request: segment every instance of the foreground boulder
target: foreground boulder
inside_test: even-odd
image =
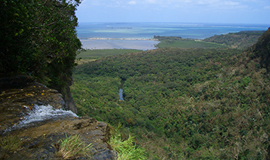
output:
[[[73,135],[79,135],[81,139],[86,145],[90,143],[92,144],[90,156],[84,157],[76,157],[80,159],[93,159],[104,160],[117,159],[117,155],[115,151],[112,150],[107,142],[109,139],[109,126],[105,123],[96,121],[94,118],[81,118],[69,111],[61,110],[65,103],[62,98],[62,95],[55,90],[50,89],[27,76],[19,76],[11,78],[1,78],[0,81],[0,148],[0,159],[10,159],[14,160],[29,159],[62,159],[56,156],[56,152],[58,152],[60,140]],[[18,147],[11,149],[5,146],[13,144],[11,143],[18,144]],[[13,139],[6,144],[4,142],[9,139]]]

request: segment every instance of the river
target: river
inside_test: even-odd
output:
[[[119,99],[120,101],[124,101],[123,96],[123,89],[119,89]]]

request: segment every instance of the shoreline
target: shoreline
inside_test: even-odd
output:
[[[103,38],[97,37],[93,37],[91,38],[78,38],[82,41],[87,40],[132,40],[135,41],[133,40],[142,41],[158,41],[158,39],[150,38]]]
[[[156,45],[161,42],[160,41],[151,39],[137,38],[88,38],[84,39],[80,39],[80,40],[82,44],[82,48],[87,49],[128,49],[147,50],[156,49],[155,45]]]

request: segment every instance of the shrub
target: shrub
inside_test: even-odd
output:
[[[120,133],[115,136],[112,137],[110,141],[110,146],[111,144],[112,148],[118,152],[118,160],[122,160],[133,159],[139,160],[146,159],[145,154],[145,153],[144,149],[138,147],[134,145],[133,146],[134,140],[134,136],[133,138],[130,134],[128,139],[124,141],[121,140],[121,135]]]
[[[87,145],[81,140],[80,136],[76,135],[73,136],[67,137],[66,139],[60,140],[59,144],[60,142],[59,150],[56,154],[56,156],[62,157],[63,159],[67,159],[76,158],[80,156],[85,156],[90,157],[89,153],[91,153],[92,144],[91,143]]]
[[[111,138],[109,143],[113,149],[113,150],[117,151],[118,155],[118,160],[129,160],[127,159],[141,160],[146,159],[145,152],[145,150],[135,145],[133,145],[134,141],[134,136],[133,138],[130,134],[128,139],[124,141],[122,141],[121,135],[118,130],[121,126],[121,124],[119,124],[117,129],[113,131],[113,134]]]
[[[18,137],[12,136],[8,136],[6,137],[5,137],[1,139],[0,140],[0,144],[1,148],[4,148],[2,149],[10,151],[12,152],[18,150],[21,146],[21,141]]]

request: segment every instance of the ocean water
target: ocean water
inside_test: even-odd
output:
[[[148,40],[156,36],[175,36],[184,38],[199,39],[204,39],[211,36],[237,32],[242,31],[267,30],[270,25],[264,24],[260,25],[256,24],[214,24],[192,23],[127,23],[94,23],[79,23],[79,26],[75,29],[77,29],[77,34],[79,38],[82,42],[84,48],[94,49],[113,48],[126,48],[139,49],[134,46],[142,46],[143,50],[149,49],[153,49],[155,44],[159,42]],[[148,41],[149,44],[143,45]],[[98,38],[104,38],[102,39],[97,39]]]

